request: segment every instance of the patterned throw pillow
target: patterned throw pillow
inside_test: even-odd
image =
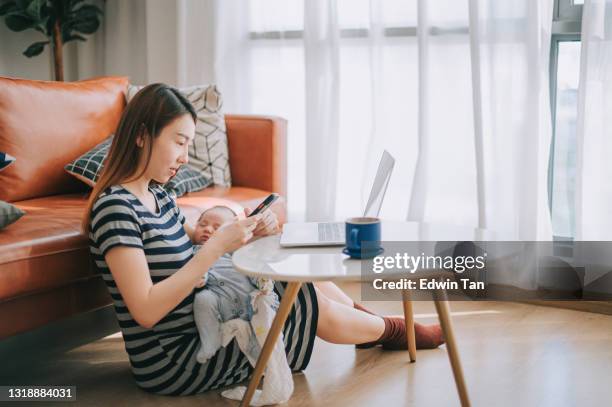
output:
[[[0,152],[0,171],[7,167],[15,161],[15,158],[10,155],[3,152]]]
[[[110,149],[114,136],[113,134],[92,149],[64,167],[67,172],[79,180],[92,187],[93,187],[99,178],[100,173],[103,167],[103,163]]]
[[[25,212],[9,203],[4,201],[0,201],[0,230],[7,226],[16,221],[23,216]]]
[[[194,142],[189,148],[189,165],[201,172],[216,185],[225,186],[231,186],[231,177],[229,165],[229,157],[225,121],[222,111],[222,98],[215,85],[203,85],[183,88],[178,89],[193,105],[197,113],[196,133]],[[126,97],[128,102],[143,86],[128,85]]]
[[[188,164],[182,164],[175,176],[170,179],[163,187],[167,192],[176,198],[181,196],[187,193],[201,190],[211,185],[212,181],[201,173],[193,168]]]
[[[103,163],[110,149],[114,135],[111,136],[80,157],[65,166],[66,171],[81,181],[92,187],[95,185],[103,168]],[[211,180],[196,170],[186,164],[181,166],[175,176],[162,186],[171,194],[176,197],[179,197],[186,193],[191,192],[198,191],[205,188],[211,184]]]

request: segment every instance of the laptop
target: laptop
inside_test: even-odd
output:
[[[320,223],[312,222],[288,223],[284,225],[281,237],[280,244],[283,247],[320,246],[338,246],[345,245],[345,222],[322,222]],[[395,162],[394,158],[385,150],[380,161],[378,168],[367,203],[364,210],[364,216],[371,217],[378,217],[386,191]]]

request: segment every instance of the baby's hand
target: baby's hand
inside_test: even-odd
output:
[[[198,288],[204,287],[206,283],[206,281],[205,277],[201,277],[203,278],[197,283],[195,287]]]
[[[281,232],[278,220],[277,215],[268,208],[259,215],[260,219],[257,224],[256,228],[252,231],[254,236],[266,236]],[[245,216],[249,217],[249,214],[253,211],[249,208],[247,206],[244,210]]]

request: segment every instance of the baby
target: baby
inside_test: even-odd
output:
[[[278,299],[273,290],[273,283],[271,279],[257,278],[251,278],[237,272],[233,267],[230,254],[224,254],[209,270],[197,287],[202,289],[196,293],[194,301],[194,313],[196,325],[201,339],[201,347],[196,357],[199,363],[204,363],[214,355],[221,346],[221,324],[230,320],[237,318],[250,321],[253,315],[253,311],[250,294],[255,290],[260,290],[274,297],[274,302],[277,309]],[[194,233],[194,252],[200,249],[220,226],[235,219],[236,213],[228,207],[222,206],[215,206],[203,212],[198,220]],[[258,346],[255,338],[252,346]]]
[[[235,219],[237,215],[230,207],[217,205],[202,212],[198,220],[194,230],[194,239],[199,245],[203,245],[220,226]]]
[[[224,206],[217,205],[202,212],[194,228],[194,254],[205,244],[214,232],[222,225],[235,219],[237,215],[231,208]],[[208,277],[207,273],[201,281],[195,287],[200,288],[204,286]]]

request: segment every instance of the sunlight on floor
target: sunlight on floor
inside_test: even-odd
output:
[[[483,310],[479,311],[464,311],[450,312],[451,316],[469,316],[473,315],[492,314],[501,314],[501,311],[493,310]],[[437,313],[417,313],[413,315],[416,318],[428,318],[437,317]]]

